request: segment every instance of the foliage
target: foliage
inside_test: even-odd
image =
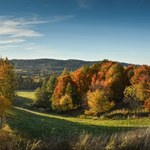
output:
[[[60,103],[60,110],[62,111],[66,111],[74,109],[73,108],[73,104],[71,96],[67,95],[66,95],[62,97],[61,96]]]
[[[134,86],[130,86],[125,89],[124,94],[124,102],[128,105],[130,109],[139,109],[137,108],[141,107],[142,103],[142,98],[141,100],[142,95],[141,95],[136,91],[140,91],[141,94],[143,94],[141,90],[143,89],[138,89],[138,85],[132,85]]]
[[[0,62],[0,118],[1,126],[2,128],[3,120],[6,110],[10,107],[10,100],[12,100],[14,98],[15,94],[14,90],[15,90],[16,85],[15,78],[15,74],[13,68],[13,67],[8,60],[9,59],[2,59],[1,57]]]
[[[76,84],[72,79],[70,75],[70,74],[67,73],[67,74],[59,76],[57,85],[56,86],[54,90],[52,102],[52,106],[54,110],[60,111],[62,110],[61,106],[62,107],[60,103],[61,103],[61,99],[66,100],[62,97],[67,97],[64,95],[68,95],[70,98],[73,104],[74,105],[78,105],[78,97],[77,86]],[[62,109],[67,111],[68,110],[66,108]],[[74,108],[72,107],[71,106],[69,109],[68,107],[69,111],[70,109],[71,108]]]
[[[11,105],[10,100],[9,100],[2,96],[0,96],[0,128],[2,128],[4,116],[6,113],[6,111],[10,106]]]
[[[96,91],[102,91],[107,98],[111,103],[112,99],[115,103],[116,107],[120,107],[120,104],[124,101],[130,108],[137,109],[140,107],[143,107],[144,101],[150,97],[150,67],[145,65],[139,66],[130,65],[125,67],[119,63],[111,61],[105,60],[99,63],[89,66],[84,66],[72,72],[70,72],[65,68],[62,72],[59,77],[53,76],[50,78],[46,78],[41,88],[37,90],[36,102],[39,103],[41,100],[40,106],[44,107],[46,106],[51,108],[55,111],[61,111],[60,102],[66,95],[70,96],[72,102],[73,108],[79,109],[85,111],[86,108],[89,107],[88,103],[88,99],[86,99],[86,95],[88,95],[89,91],[94,93]]]
[[[113,94],[113,99],[117,102],[121,101],[123,97],[123,92],[125,88],[126,84],[125,83],[125,74],[123,66],[122,66],[118,63],[110,61],[105,61],[101,63],[98,68],[93,75],[92,80],[91,86],[101,86],[103,88],[110,88]]]
[[[149,100],[150,94],[150,67],[145,65],[141,65],[143,66],[139,66],[134,68],[132,67],[133,72],[131,77],[130,78],[130,83],[131,85],[127,87],[126,88],[124,92],[124,102],[129,104],[130,107],[134,109],[138,109],[138,107],[142,107],[145,102],[145,105],[149,105],[148,104],[146,101],[148,98]]]
[[[150,113],[150,98],[146,100],[144,104],[144,106]]]
[[[40,88],[42,84],[42,80],[41,77],[35,76],[37,77],[31,76],[33,77],[27,76],[17,75],[16,81],[17,79],[17,90],[34,90],[38,88],[39,86]]]
[[[132,84],[143,83],[148,83],[146,84],[150,83],[150,66],[145,65],[141,65],[143,66],[140,66],[134,69],[134,74],[132,78],[131,77],[131,82]]]
[[[86,93],[89,89],[91,82],[91,70],[88,66],[84,66],[78,69],[72,73],[72,77],[73,81],[77,84],[78,89],[78,93],[79,93],[81,99],[83,99],[86,94]]]
[[[135,66],[134,65],[130,65],[126,67],[125,68],[125,82],[127,86],[130,86],[131,84],[130,80],[132,80],[130,79],[134,76],[134,72]]]
[[[138,107],[142,107],[144,103],[150,96],[150,67],[143,65],[145,66],[140,66],[134,69],[134,74],[131,78],[130,80],[131,84],[130,86],[126,87],[125,91],[124,92],[124,102],[128,104],[129,104],[130,107],[134,109],[138,109]]]
[[[35,90],[35,99],[34,106],[40,108],[50,108],[49,96],[48,93],[44,90],[40,88],[39,88]]]
[[[50,109],[52,108],[51,103],[52,105],[52,96],[56,85],[57,79],[55,74],[53,74],[47,79],[45,79],[43,83],[41,88],[36,89],[35,96],[35,101],[34,106],[41,108],[50,108]]]
[[[90,92],[87,93],[87,99],[89,110],[89,111],[95,115],[99,116],[100,114],[109,110],[114,106],[114,102],[110,102],[107,97],[105,93],[104,92],[104,91],[97,90],[93,92],[88,91]]]
[[[2,59],[1,57],[0,62],[0,96],[3,96],[8,99],[12,99],[15,95],[14,90],[15,92],[16,87],[15,72],[14,74],[13,66],[9,63],[8,59]]]

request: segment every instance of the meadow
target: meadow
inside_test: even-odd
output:
[[[116,120],[108,119],[103,119],[92,117],[88,117],[78,116],[76,117],[72,116],[60,115],[48,112],[41,112],[41,110],[36,110],[32,107],[32,103],[34,100],[34,91],[17,91],[17,97],[12,108],[8,111],[7,116],[7,121],[6,132],[8,131],[15,134],[16,140],[13,136],[11,145],[9,142],[12,140],[8,140],[0,143],[5,143],[4,150],[7,147],[14,147],[15,150],[17,145],[19,149],[23,143],[22,149],[68,149],[114,149],[127,149],[139,148],[145,146],[144,150],[149,148],[150,126],[150,118],[145,118],[115,119]],[[6,140],[5,139],[0,132],[0,139]],[[3,145],[0,146],[3,147]]]

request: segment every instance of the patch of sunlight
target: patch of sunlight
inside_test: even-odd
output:
[[[8,132],[12,133],[13,131],[8,124],[5,124],[2,130]]]
[[[74,117],[67,117],[56,115],[49,114],[38,112],[37,112],[23,108],[17,107],[13,107],[15,108],[19,110],[20,110],[34,114],[45,117],[51,118],[62,119],[68,121],[74,122],[86,125],[91,125],[104,126],[111,127],[109,126],[118,127],[150,127],[150,119],[146,118],[137,119],[125,120],[99,120],[83,119],[78,119]]]
[[[30,99],[35,100],[35,92],[33,91],[16,91],[16,95],[20,97],[26,98]]]

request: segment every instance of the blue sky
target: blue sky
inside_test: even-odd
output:
[[[140,64],[146,64],[150,65],[150,0],[0,0],[0,54],[3,58],[7,56],[10,59],[16,58],[25,59],[45,58],[66,59],[98,60],[108,59],[122,62],[126,62]]]

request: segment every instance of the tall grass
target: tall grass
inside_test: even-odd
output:
[[[150,148],[150,128],[146,128],[144,129],[138,129],[138,130],[119,133],[117,133],[110,135],[105,134],[97,136],[98,135],[89,134],[85,132],[78,134],[74,134],[65,136],[52,136],[46,137],[42,139],[38,139],[30,140],[24,139],[17,135],[13,135],[8,133],[4,131],[0,131],[0,149],[3,150],[54,150],[149,150]]]

